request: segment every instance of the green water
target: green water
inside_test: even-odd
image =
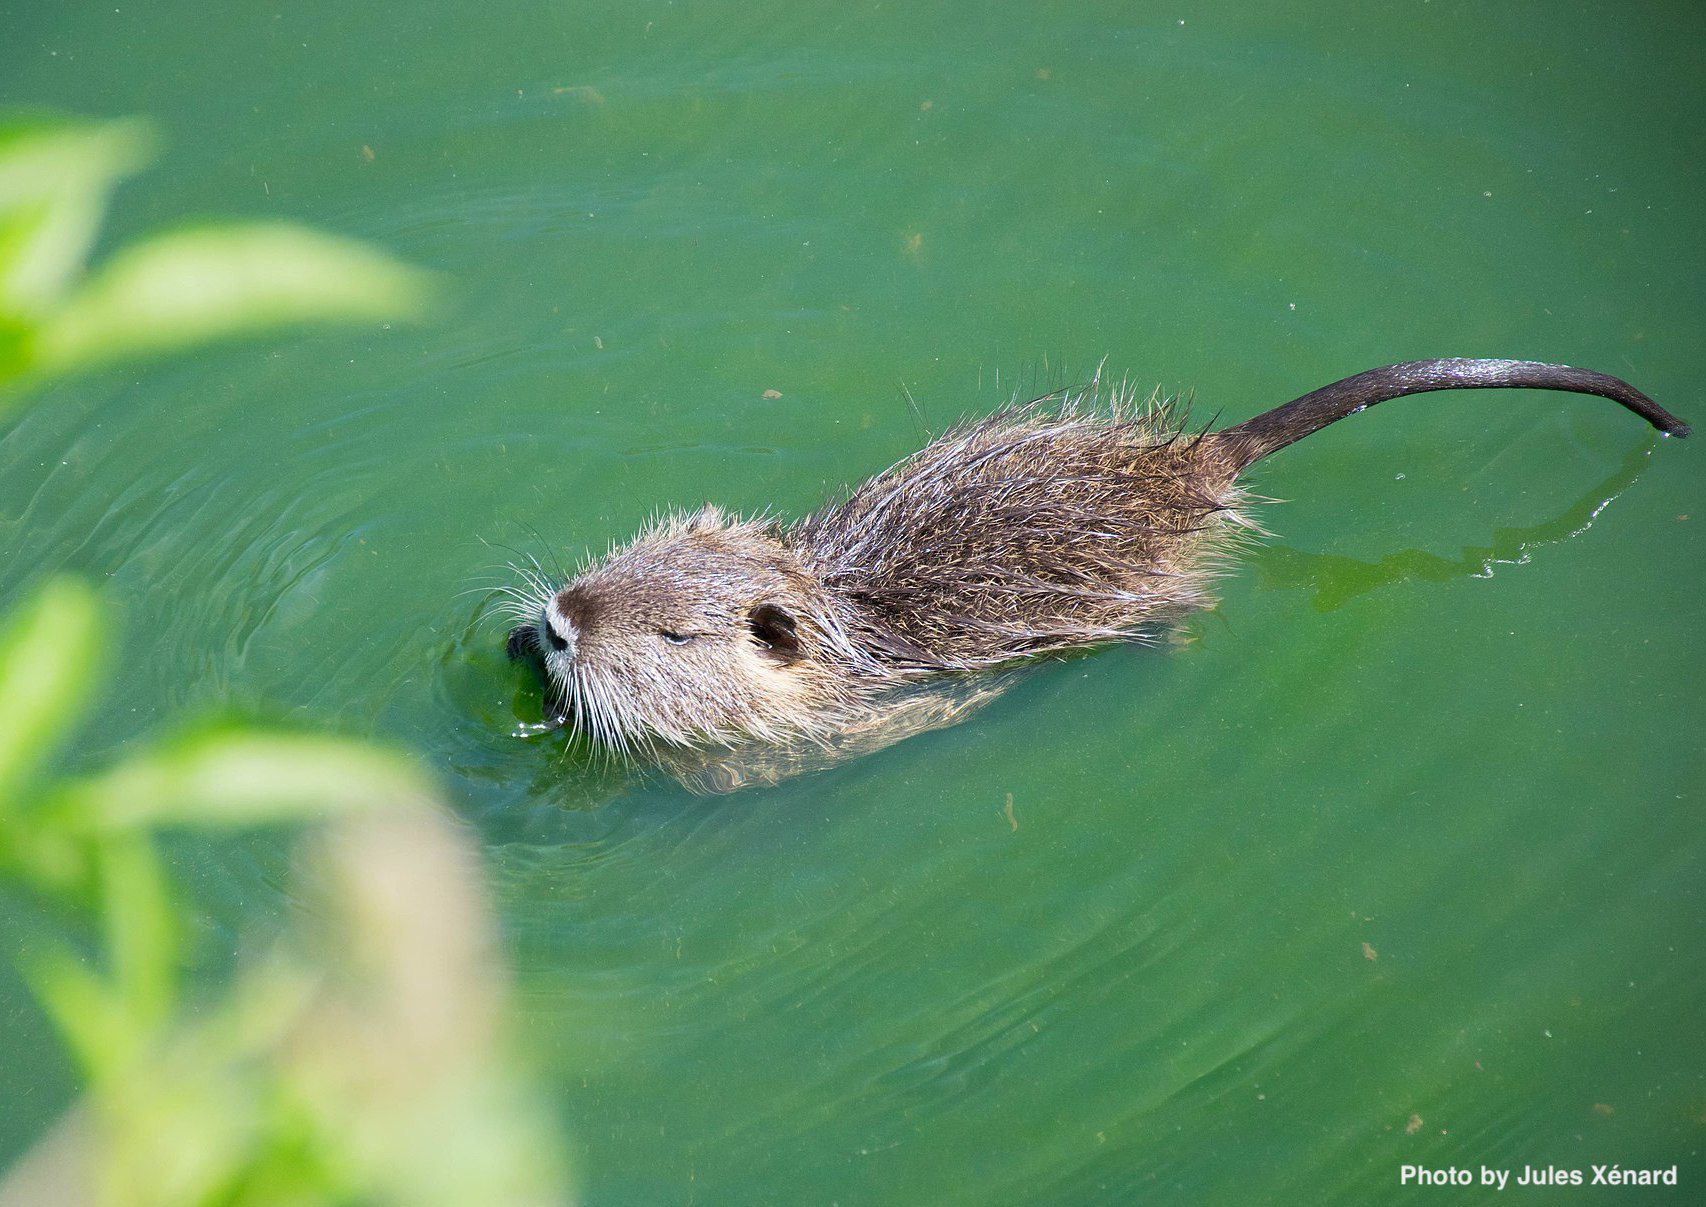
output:
[[[123,653],[71,763],[90,766],[187,717],[220,710],[376,737],[420,751],[483,846],[515,967],[527,1050],[561,1106],[586,1203],[1433,1202],[1479,1191],[1399,1191],[1399,1166],[1680,1166],[1678,1190],[1507,1191],[1528,1202],[1699,1201],[1706,1196],[1705,449],[1660,441],[1611,403],[1551,395],[1475,394],[1400,401],[1286,452],[1260,469],[1274,545],[1248,562],[1176,649],[1116,650],[1043,668],[970,722],[781,788],[710,798],[595,775],[510,732],[533,704],[478,607],[514,548],[569,557],[628,533],[658,506],[721,503],[797,514],[919,442],[906,390],[935,424],[1107,366],[1235,420],[1345,373],[1418,355],[1501,355],[1563,360],[1626,376],[1686,417],[1703,420],[1706,17],[1696,5],[1331,3],[1284,15],[1265,5],[457,4],[51,5],[5,0],[0,19],[0,103],[158,117],[170,142],[160,168],[121,190],[108,245],[191,215],[290,217],[366,238],[444,274],[447,303],[429,324],[259,341],[60,386],[0,432],[0,606],[51,572],[74,571],[103,587]],[[288,833],[174,846],[210,962],[243,932],[290,915]],[[73,1076],[9,965],[0,965],[0,1163],[18,1154],[70,1100]],[[0,904],[12,947],[40,923]]]

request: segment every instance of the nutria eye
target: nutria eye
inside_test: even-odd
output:
[[[679,645],[683,645],[692,640],[692,636],[679,633],[667,630],[659,630],[659,634],[667,641],[672,644]]]

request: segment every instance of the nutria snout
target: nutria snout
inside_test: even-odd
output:
[[[1405,394],[1454,389],[1535,388],[1595,395],[1616,401],[1668,435],[1687,436],[1688,426],[1623,380],[1588,371],[1538,362],[1444,359],[1387,366],[1346,378],[1224,430],[1187,431],[1171,407],[1118,392],[1105,404],[1091,391],[1054,394],[955,428],[823,509],[790,524],[731,516],[714,507],[668,517],[565,583],[544,585],[514,606],[517,624],[506,642],[510,658],[536,661],[548,685],[548,710],[611,748],[653,752],[761,741],[828,741],[883,693],[930,677],[988,670],[1028,658],[1154,634],[1182,613],[1208,604],[1213,581],[1242,542],[1258,534],[1239,475],[1253,463],[1351,414]]]

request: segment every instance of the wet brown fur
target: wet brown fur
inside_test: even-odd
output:
[[[1030,657],[1152,635],[1183,612],[1208,604],[1212,582],[1240,541],[1257,532],[1239,476],[1251,462],[1368,405],[1409,392],[1507,385],[1568,389],[1611,397],[1673,435],[1688,428],[1623,382],[1563,367],[1506,361],[1431,361],[1392,366],[1340,382],[1221,432],[1189,431],[1171,406],[1120,392],[1100,403],[1093,390],[1052,395],[958,427],[834,503],[788,526],[730,516],[714,508],[669,517],[563,586],[520,604],[510,651],[538,653],[568,715],[600,741],[621,748],[734,743],[749,740],[825,739],[886,690],[934,675],[989,669]]]
[[[1168,617],[1208,602],[1208,586],[1236,534],[1254,529],[1241,508],[1247,500],[1218,440],[1182,431],[1169,407],[1117,395],[1107,408],[1070,394],[1015,408],[955,429],[906,460],[789,529],[785,538],[824,587],[848,604],[848,629],[884,670],[972,671],[1035,655],[1136,636]]]

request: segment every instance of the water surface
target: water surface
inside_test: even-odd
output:
[[[1256,5],[533,4],[49,6],[0,7],[0,102],[158,117],[170,142],[162,166],[121,190],[108,244],[193,215],[290,217],[372,240],[446,275],[447,306],[430,324],[272,339],[61,385],[0,433],[0,606],[58,570],[101,583],[122,641],[105,702],[70,761],[85,766],[213,709],[370,736],[420,751],[483,846],[520,984],[525,1039],[564,1111],[586,1202],[1349,1202],[1396,1198],[1399,1165],[1679,1165],[1686,1202],[1706,1180],[1706,827],[1702,814],[1706,481],[1698,447],[1659,440],[1609,402],[1549,395],[1475,394],[1399,401],[1279,455],[1257,475],[1276,537],[1171,648],[1110,651],[1045,667],[973,720],[820,775],[717,799],[593,772],[509,731],[535,706],[478,606],[512,557],[578,558],[671,504],[800,511],[918,444],[909,391],[932,425],[1107,368],[1233,421],[1354,370],[1424,355],[1560,359],[1622,375],[1696,421],[1705,295],[1702,13],[1693,5],[1314,4],[1303,16]],[[287,834],[173,847],[209,949],[290,912]],[[21,1151],[73,1094],[69,1071],[9,967],[0,966],[0,1161]]]

